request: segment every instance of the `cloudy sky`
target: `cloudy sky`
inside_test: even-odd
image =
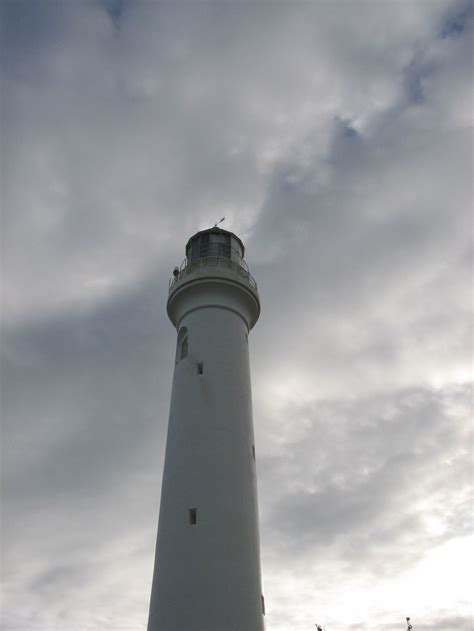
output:
[[[472,162],[472,3],[464,0],[390,1],[275,1],[3,0],[1,136],[3,231],[2,385],[3,403],[2,578],[4,583],[3,626],[4,631],[138,631],[146,628],[176,334],[165,311],[170,270],[184,258],[184,245],[191,234],[225,217],[224,227],[237,233],[246,243],[248,264],[259,285],[263,315],[250,336],[267,631],[310,631],[318,621],[330,631],[402,631],[410,614],[415,630],[471,630],[470,569],[472,444],[469,434],[472,342],[470,325]]]

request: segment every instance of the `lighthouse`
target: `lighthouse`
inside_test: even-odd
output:
[[[148,631],[263,631],[265,610],[261,581],[254,433],[253,427],[249,357],[249,333],[259,317],[260,302],[256,284],[244,259],[245,246],[236,235],[215,226],[197,233],[189,239],[185,249],[186,257],[180,268],[176,268],[169,289],[167,313],[177,332],[177,341],[163,476],[157,541],[148,625]]]

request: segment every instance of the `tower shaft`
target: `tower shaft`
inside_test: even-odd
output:
[[[172,390],[148,631],[264,631],[261,583],[255,458],[248,345],[248,334],[259,315],[259,300],[255,284],[241,263],[219,252],[219,256],[201,256],[190,262],[171,287],[167,311],[178,332],[176,358]],[[212,245],[213,235],[231,234],[216,228],[193,237],[208,233]]]

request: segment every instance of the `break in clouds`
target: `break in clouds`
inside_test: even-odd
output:
[[[250,337],[267,631],[309,631],[317,621],[329,630],[401,630],[409,614],[415,630],[467,631],[471,626],[470,570],[472,443],[470,434],[472,341],[470,288],[472,279],[472,3],[463,1],[397,2],[184,2],[5,0],[2,5],[2,130],[3,284],[2,374],[3,458],[2,529],[3,629],[13,630],[146,628],[175,341],[165,308],[170,270],[181,262],[188,237],[226,216],[224,226],[244,239],[250,269],[259,284],[263,314]]]

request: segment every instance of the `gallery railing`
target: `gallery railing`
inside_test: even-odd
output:
[[[171,292],[175,284],[185,276],[200,269],[208,270],[213,267],[220,269],[231,269],[239,276],[246,280],[253,287],[257,290],[257,283],[249,271],[247,264],[238,251],[224,245],[218,253],[214,254],[216,250],[213,246],[222,244],[212,244],[211,248],[205,250],[201,249],[198,256],[193,260],[184,259],[180,267],[175,269],[174,274],[174,278],[169,281],[169,291]]]

